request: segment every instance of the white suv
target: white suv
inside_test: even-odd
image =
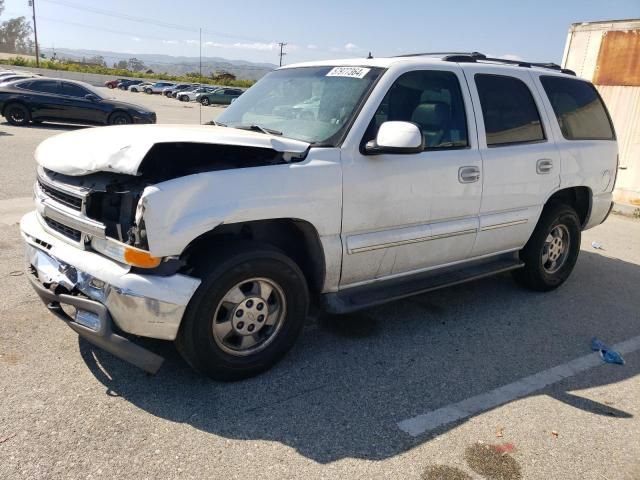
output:
[[[288,66],[272,72],[241,96],[210,126],[122,126],[68,132],[44,141],[37,149],[36,211],[22,218],[21,229],[27,248],[31,283],[53,312],[93,343],[149,371],[156,371],[163,359],[137,345],[126,334],[173,340],[189,364],[210,377],[229,379],[248,377],[269,368],[289,350],[301,331],[311,302],[333,313],[343,313],[509,270],[522,285],[541,292],[556,288],[568,278],[578,258],[581,231],[602,223],[610,212],[617,167],[617,143],[608,112],[593,85],[552,64],[512,62],[472,53],[316,62]]]

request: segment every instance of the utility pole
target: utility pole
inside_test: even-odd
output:
[[[38,39],[37,34],[36,17],[35,4],[35,0],[29,0],[29,5],[32,6],[33,18],[34,33],[35,39],[36,64],[37,67],[39,67],[39,57],[40,59],[39,52]]]
[[[202,28],[200,28],[199,31],[200,38],[199,39],[199,80],[200,88],[202,85]],[[202,104],[200,101],[199,110],[199,124],[202,124]]]
[[[286,54],[283,50],[287,43],[283,42],[279,42],[278,44],[280,48],[280,54],[279,52],[280,61],[279,65],[282,66],[283,62],[283,56],[287,55]]]

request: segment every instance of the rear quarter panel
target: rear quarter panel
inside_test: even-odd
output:
[[[574,187],[588,187],[591,192],[591,202],[590,215],[584,229],[598,225],[607,215],[611,202],[617,170],[618,154],[617,140],[568,140],[564,138],[551,104],[540,81],[540,75],[548,76],[557,74],[544,72],[544,73],[533,74],[535,83],[547,113],[560,156],[561,166],[559,190]]]

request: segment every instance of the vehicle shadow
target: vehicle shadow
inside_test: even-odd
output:
[[[396,422],[460,401],[590,353],[590,339],[597,335],[610,345],[640,335],[640,299],[634,290],[640,282],[640,266],[583,250],[571,280],[559,290],[541,295],[517,287],[508,274],[408,299],[344,317],[329,316],[310,321],[297,346],[277,367],[259,377],[236,383],[217,383],[192,372],[168,342],[149,341],[144,344],[167,358],[158,376],[149,376],[80,339],[81,355],[96,378],[105,385],[107,395],[119,396],[155,416],[191,425],[202,431],[233,439],[277,441],[294,448],[301,454],[323,464],[344,458],[383,459],[395,456],[467,420],[447,425],[414,439],[399,429]],[[590,414],[626,419],[632,414],[582,397],[575,390],[616,383],[640,373],[640,355],[630,354],[626,366],[606,365],[556,384],[533,395],[547,395]]]
[[[45,123],[31,123],[28,125],[17,128],[33,129],[46,130],[52,130],[67,131],[80,129],[91,128],[90,126],[84,125],[71,124],[55,123]],[[10,124],[7,122],[3,122],[1,125],[9,126]],[[12,135],[11,133],[6,135]],[[0,135],[2,135],[1,131]]]

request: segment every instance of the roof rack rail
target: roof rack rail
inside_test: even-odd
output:
[[[478,52],[423,52],[421,53],[414,53],[398,55],[393,58],[399,58],[419,56],[447,56],[458,55],[462,56],[483,55]]]
[[[469,54],[451,54],[443,57],[443,60],[453,62],[469,62],[486,61],[506,64],[511,65],[515,65],[527,68],[536,67],[550,69],[575,76],[575,72],[569,69],[565,69],[555,63],[549,62],[530,62],[521,60],[517,60],[489,57],[478,52],[473,52]]]
[[[395,58],[400,58],[420,56],[442,56],[442,60],[446,61],[459,63],[485,61],[500,63],[511,65],[515,65],[527,68],[535,67],[555,70],[567,74],[576,76],[575,72],[569,69],[565,69],[555,63],[549,62],[537,63],[539,62],[528,62],[526,61],[489,57],[479,52],[475,51],[473,52],[430,52],[406,54],[396,56]]]

